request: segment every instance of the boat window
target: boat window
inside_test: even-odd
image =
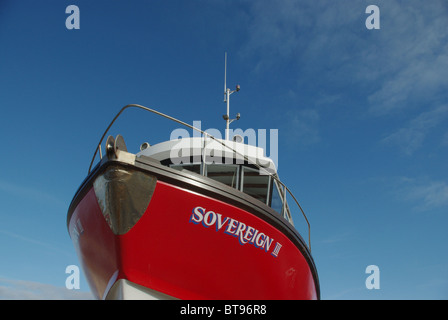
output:
[[[280,214],[282,214],[283,204],[282,193],[278,187],[278,185],[276,181],[274,181],[273,186],[271,202],[271,208],[272,208]]]
[[[200,174],[200,169],[201,165],[199,164],[182,164],[178,165],[170,165],[170,167],[174,169],[179,170],[179,171],[184,169],[187,170],[194,172],[198,174]]]
[[[260,175],[258,170],[246,167],[243,167],[242,190],[245,193],[263,202],[263,203],[267,203],[267,198],[269,182],[270,176],[266,175]]]
[[[238,172],[239,167],[236,165],[225,165],[211,164],[206,166],[207,174],[208,177],[214,180],[225,184],[231,187],[237,188],[238,180]]]

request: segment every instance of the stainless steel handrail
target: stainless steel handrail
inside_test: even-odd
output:
[[[101,149],[101,145],[107,133],[117,119],[123,112],[125,110],[129,108],[137,108],[145,110],[156,114],[199,132],[205,136],[210,138],[218,142],[236,154],[243,157],[243,159],[251,163],[259,168],[259,170],[263,170],[263,174],[268,174],[280,184],[282,185],[292,198],[297,205],[301,212],[307,224],[308,228],[308,247],[311,253],[311,237],[310,235],[311,229],[309,221],[304,211],[299,203],[288,187],[282,182],[274,175],[264,168],[250,160],[247,156],[240,153],[220,140],[211,135],[204,131],[195,127],[175,118],[150,108],[141,105],[135,104],[128,104],[121,109],[113,119],[103,134],[96,148],[89,167],[88,174],[90,174],[94,161],[99,150],[100,153],[100,159],[102,158]],[[284,194],[284,203],[286,203],[286,194]]]

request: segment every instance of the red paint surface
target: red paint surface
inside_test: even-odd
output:
[[[248,212],[231,205],[158,181],[150,203],[144,214],[132,229],[124,235],[114,235],[107,224],[98,206],[93,187],[86,195],[74,211],[69,226],[70,233],[92,290],[98,298],[102,298],[114,273],[118,270],[118,279],[124,278],[136,283],[180,299],[316,299],[316,290],[312,274],[306,261],[299,250],[286,236],[266,222]],[[224,217],[232,218],[256,229],[274,239],[268,252],[250,244],[241,245],[238,238],[225,233],[224,227],[218,231],[214,226],[207,228],[202,224],[189,223],[193,209],[198,206],[219,213]],[[277,241],[282,245],[277,258],[271,255]],[[75,236],[77,220],[80,220],[83,230],[79,237]]]

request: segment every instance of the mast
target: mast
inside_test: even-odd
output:
[[[227,113],[223,116],[223,118],[226,122],[225,136],[225,140],[229,140],[229,125],[235,120],[239,120],[240,118],[240,114],[238,113],[237,112],[236,119],[230,119],[229,114],[229,105],[230,95],[235,92],[238,92],[240,89],[240,85],[237,85],[235,90],[231,91],[228,87],[227,89],[226,80],[227,59],[227,52],[225,52],[225,64],[224,85],[224,102],[226,102],[227,109]]]

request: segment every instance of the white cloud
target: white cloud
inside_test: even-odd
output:
[[[390,114],[411,107],[431,104],[446,96],[448,61],[448,29],[446,23],[448,8],[445,0],[436,0],[423,4],[418,0],[380,2],[381,30],[367,30],[365,24],[367,3],[348,0],[319,2],[278,0],[279,1],[254,1],[249,3],[249,17],[247,39],[240,53],[252,62],[255,60],[258,70],[271,66],[286,65],[297,69],[298,78],[302,78],[298,86],[309,80],[319,85],[342,86],[346,90],[361,88],[364,92],[371,114],[378,115]]]
[[[411,187],[408,195],[410,199],[413,199],[423,201],[423,208],[434,208],[448,205],[448,185],[444,182],[439,181],[435,181],[425,185],[416,185]]]
[[[426,211],[447,206],[448,206],[448,184],[444,181],[433,181],[425,179],[419,179],[403,177],[397,181],[397,194],[399,198],[405,201],[413,203],[416,205],[415,209],[421,211]]]
[[[93,299],[93,295],[89,292],[85,292],[76,290],[69,290],[64,287],[59,287],[48,284],[30,281],[6,279],[0,277],[0,300],[88,300]]]
[[[415,151],[421,147],[429,131],[433,128],[437,126],[447,118],[448,114],[448,105],[443,105],[424,112],[423,112],[413,119],[405,126],[383,139],[384,143],[392,144],[398,146],[405,155],[412,155]]]
[[[399,1],[379,1],[381,30],[367,30],[365,26],[367,3],[348,0],[332,1],[291,1],[287,0],[269,1],[248,1],[247,38],[241,49],[241,56],[256,66],[253,71],[271,73],[287,68],[293,83],[286,86],[292,100],[311,109],[318,115],[328,111],[332,105],[343,105],[353,109],[362,107],[369,118],[388,117],[394,119],[394,129],[383,127],[390,132],[382,141],[399,147],[404,154],[411,155],[428,142],[427,137],[441,124],[446,112],[448,80],[446,73],[448,69],[448,29],[446,25],[448,10],[445,0],[434,0],[424,4],[417,0]],[[319,141],[319,120],[291,109],[289,119],[298,129],[296,134],[302,142],[311,143]],[[337,97],[337,101],[330,101],[324,105],[319,102],[320,97]]]
[[[318,2],[281,0],[277,1],[249,1],[250,18],[247,39],[240,54],[251,59],[255,56],[258,60],[258,67],[276,65],[278,63],[289,64],[294,61],[294,66],[298,65],[302,68],[321,69],[332,63],[338,64],[342,61],[346,61],[350,53],[351,47],[345,45],[347,37],[351,38],[358,37],[351,33],[346,33],[347,27],[353,24],[363,14],[362,6],[354,5],[352,1],[326,2]]]
[[[13,196],[20,197],[21,199],[25,198],[29,200],[34,201],[41,203],[51,204],[55,206],[61,207],[65,207],[67,205],[62,200],[53,195],[42,190],[37,187],[30,187],[8,182],[9,181],[0,180],[0,190],[9,194]]]
[[[286,127],[287,133],[287,137],[298,143],[304,145],[308,145],[316,143],[320,141],[319,129],[319,121],[320,117],[318,112],[316,110],[307,108],[309,109],[304,109],[292,111],[287,112],[287,120],[288,126]]]
[[[409,108],[425,106],[439,102],[440,96],[446,95],[446,89],[448,85],[448,79],[445,74],[448,69],[448,30],[445,25],[448,13],[445,1],[431,1],[423,5],[418,1],[407,1],[405,5],[397,1],[389,1],[381,4],[382,28],[378,32],[378,38],[370,41],[377,41],[380,49],[375,53],[376,59],[377,74],[378,86],[368,97],[371,112],[378,115],[389,114]]]
[[[448,146],[448,132],[447,132],[443,135],[441,145],[444,146]]]
[[[51,243],[45,242],[25,236],[9,231],[2,229],[0,229],[0,233],[13,239],[29,243],[29,244],[33,245],[33,249],[34,248],[40,247],[41,249],[45,249],[46,252],[52,252],[55,254],[60,255],[64,255],[68,257],[72,258],[73,256],[72,252],[68,252],[62,249],[57,247]]]
[[[341,233],[334,234],[330,235],[327,235],[327,237],[320,240],[319,243],[324,244],[332,244],[350,241],[353,241],[351,232],[345,232]]]

